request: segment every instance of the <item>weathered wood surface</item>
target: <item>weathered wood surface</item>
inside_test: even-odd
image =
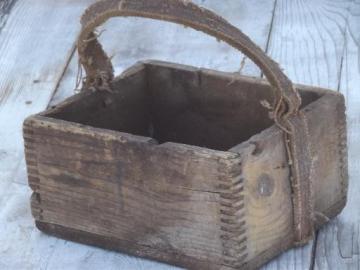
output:
[[[128,246],[131,253],[146,255],[145,249],[152,253],[149,256],[175,263],[174,256],[180,259],[178,263],[198,268],[218,269],[222,261],[222,243],[219,239],[218,218],[219,196],[216,191],[221,178],[232,179],[227,175],[238,169],[239,156],[233,153],[220,152],[170,143],[156,146],[153,139],[86,128],[44,118],[28,120],[25,128],[27,161],[30,166],[30,183],[35,193],[32,200],[32,211],[38,221],[54,223],[95,234],[110,237]],[[65,154],[73,152],[76,148],[76,157]],[[124,156],[123,152],[134,153]],[[121,176],[121,186],[117,181]],[[59,153],[55,156],[49,153]]]
[[[279,62],[287,75],[295,82],[299,83],[324,87],[337,90],[341,79],[341,69],[345,43],[344,32],[346,25],[346,19],[349,13],[349,8],[352,1],[294,1],[278,0],[276,6],[272,31],[269,43],[268,53],[273,57],[275,61]],[[313,269],[316,252],[316,246],[312,243],[304,247],[291,250],[283,254],[280,258],[269,263],[264,269]],[[354,267],[350,269],[359,269]]]
[[[77,21],[88,1],[44,1],[40,0],[30,1],[17,0],[19,1],[1,1],[0,6],[0,206],[0,243],[0,269],[37,269],[46,267],[47,259],[51,256],[53,249],[51,248],[57,240],[52,238],[44,238],[33,228],[28,201],[31,192],[26,185],[27,179],[25,172],[23,159],[22,124],[24,118],[29,115],[43,110],[47,105],[66,66],[66,62],[79,29]],[[73,3],[70,9],[68,3]]]
[[[5,224],[1,239],[1,253],[0,268],[5,269],[30,269],[55,269],[59,268],[76,269],[80,268],[95,269],[103,268],[110,269],[176,269],[171,267],[149,261],[145,261],[119,254],[71,243],[43,235],[34,229],[28,206],[29,189],[23,184],[27,183],[23,158],[23,146],[21,142],[21,125],[25,116],[43,110],[59,82],[56,98],[60,99],[66,90],[68,94],[73,94],[77,66],[75,57],[71,58],[71,62],[65,73],[64,80],[58,81],[72,51],[70,47],[74,44],[80,15],[85,7],[93,1],[61,1],[24,1],[18,0],[10,15],[7,25],[1,33],[1,70],[6,71],[1,74],[1,96],[5,97],[11,94],[15,97],[2,103],[0,115],[1,131],[7,132],[0,137],[8,139],[0,141],[1,157],[1,191],[3,201],[1,209],[1,224]],[[188,35],[188,29],[169,25],[161,33],[156,22],[130,20],[125,22],[115,22],[109,24],[117,27],[103,33],[112,36],[118,36],[118,40],[105,39],[112,49],[123,44],[126,53],[131,52],[132,60],[121,62],[122,55],[118,53],[117,67],[119,72],[139,59],[156,58],[179,61],[181,57],[189,64],[234,70],[239,69],[241,59],[235,51],[211,39],[203,40],[205,36],[193,32]],[[232,14],[233,22],[240,26],[260,45],[265,48],[268,37],[274,1],[263,0],[256,7],[247,1],[227,2],[230,6],[234,5],[238,8],[229,10],[216,1],[197,1],[216,9],[222,8],[225,18],[230,10]],[[175,51],[170,48],[177,42],[176,36],[183,37],[184,43]],[[137,40],[150,46],[137,50],[135,45]],[[10,41],[12,55],[4,57],[10,52],[2,47]],[[16,82],[16,87],[7,89],[5,85]],[[129,42],[124,42],[123,34],[128,32]],[[254,69],[254,65],[245,65],[244,70]],[[180,53],[183,51],[183,55],[179,55],[178,59],[174,59],[175,52]],[[26,60],[27,65],[17,60],[22,58]],[[161,41],[167,41],[167,46],[162,46]],[[191,45],[200,49],[191,51]],[[209,50],[203,50],[203,46],[209,46]],[[232,67],[226,64],[232,59]],[[43,9],[43,13],[38,13],[38,9]],[[43,97],[39,99],[34,93]],[[240,10],[243,16],[238,17]],[[24,39],[23,30],[27,33]],[[13,181],[21,184],[10,184]],[[22,93],[18,96],[19,88]],[[68,48],[65,44],[72,44]],[[148,52],[147,49],[156,48]],[[13,116],[9,122],[9,115]],[[37,42],[37,46],[31,45]],[[8,109],[4,110],[5,105]]]
[[[6,24],[8,17],[10,13],[16,2],[16,0],[5,0],[0,3],[0,31],[3,29]]]
[[[222,260],[218,226],[211,227],[219,222],[217,207],[222,203],[215,180],[223,174],[214,163],[202,170],[201,159],[192,160],[190,152],[184,150],[187,162],[172,155],[178,151],[173,144],[164,144],[160,146],[143,144],[138,147],[122,145],[128,141],[125,137],[112,142],[115,132],[104,132],[44,118],[35,117],[27,120],[24,131],[30,184],[35,192],[32,202],[32,210],[42,229],[52,234],[61,235],[65,238],[112,248],[114,241],[120,246],[116,250],[124,251],[122,241],[128,241],[128,252],[161,260],[195,269],[211,267],[205,264],[211,260],[213,265]],[[266,114],[258,100],[269,97],[270,87],[259,80],[238,76],[236,80],[231,75],[172,64],[152,62],[146,64],[146,73],[143,65],[138,65],[131,74],[115,83],[119,88],[113,94],[85,92],[72,98],[44,115],[98,127],[117,129],[118,123],[127,123],[126,119],[137,119],[135,123],[147,127],[151,121],[155,131],[155,138],[160,142],[169,140],[160,138],[158,132],[171,135],[175,128],[177,136],[169,141],[200,145],[211,142],[209,147],[222,149],[218,135],[223,132],[220,127],[213,130],[209,142],[195,140],[202,137],[205,130],[221,122],[232,136],[239,137],[233,143],[244,140],[243,136],[251,130],[255,134],[258,130],[239,126],[239,113],[250,119],[255,112]],[[281,133],[276,128],[272,128],[273,132],[261,134],[239,149],[242,167],[240,176],[244,176],[245,213],[242,217],[247,226],[236,231],[236,236],[240,231],[241,249],[230,257],[238,265],[244,258],[252,265],[260,265],[265,261],[292,245],[292,213],[288,177],[284,159]],[[319,156],[315,168],[315,210],[331,218],[343,207],[342,175],[341,166],[343,129],[337,129],[337,124],[344,119],[344,106],[340,95],[327,93],[323,90],[300,87],[304,105],[314,100],[306,109],[312,141],[320,150],[326,147],[328,154]],[[79,238],[70,230],[46,225],[47,222],[114,238],[96,243],[91,235]],[[146,113],[138,115],[137,110],[121,114],[116,107],[127,110],[122,102],[110,102],[104,107],[106,100],[116,100],[118,95],[132,102],[132,107],[137,108],[139,102]],[[258,193],[258,180],[275,179],[269,195]],[[196,212],[196,201],[205,199],[209,191],[212,196],[211,205],[203,202],[200,212]],[[110,122],[103,121],[97,117],[110,113],[118,116]],[[152,215],[163,217],[159,220],[172,220],[176,223],[152,222]],[[178,203],[177,198],[183,202],[180,213],[176,208],[170,211],[173,202]],[[143,212],[136,205],[145,198],[141,205],[146,204],[153,206]],[[191,212],[187,211],[188,196],[193,190]],[[269,127],[269,121],[256,121],[260,128]],[[165,160],[161,158],[160,148],[169,150]],[[179,172],[167,165],[169,160],[180,167]],[[114,193],[118,188],[115,179],[120,177],[122,182],[120,191]],[[226,109],[234,105],[234,117],[229,116]],[[186,128],[194,119],[198,122],[192,130]],[[148,224],[154,231],[148,243]],[[121,131],[133,130],[131,126],[119,127]],[[120,152],[134,153],[124,159]],[[137,128],[140,135],[149,136],[147,132]],[[167,185],[167,175],[172,175],[171,184]],[[144,218],[148,223],[144,230],[141,222]],[[176,125],[166,124],[168,116]],[[161,211],[157,211],[158,200],[162,202]],[[151,163],[162,164],[160,171]],[[216,155],[214,151],[205,152],[210,157]],[[243,185],[236,180],[236,191]],[[198,148],[190,146],[191,152],[196,153]],[[197,164],[193,172],[188,164]],[[149,190],[153,191],[156,197],[147,195]],[[177,228],[194,228],[186,232]],[[168,197],[170,190],[177,191],[172,196]],[[180,242],[177,236],[180,231],[183,235]],[[168,253],[166,246],[172,247],[172,253]],[[149,113],[153,116],[152,121],[146,118]],[[202,104],[194,109],[192,103]],[[185,224],[182,220],[190,220],[191,224]],[[71,153],[76,148],[76,159]],[[120,195],[122,199],[118,206],[117,199]],[[215,109],[210,105],[219,102]],[[220,222],[221,228],[229,226]],[[148,183],[145,191],[142,183]],[[157,106],[148,108],[149,103]],[[97,205],[91,198],[96,197]],[[325,181],[328,189],[323,189]],[[144,97],[150,99],[144,103]],[[245,101],[249,104],[237,104]],[[226,132],[220,138],[227,137]],[[243,212],[243,205],[238,212]],[[198,226],[202,231],[196,232]],[[154,239],[158,239],[154,247]]]
[[[89,234],[85,241],[85,232],[111,237],[113,241],[103,240],[96,245],[110,248],[115,240],[119,250],[161,260],[195,269],[199,268],[221,268],[221,262],[226,265],[240,265],[244,262],[258,266],[283,250],[291,247],[293,238],[291,197],[281,132],[274,127],[252,138],[250,143],[244,143],[233,151],[239,155],[203,149],[197,147],[168,143],[157,145],[157,141],[119,133],[102,131],[43,117],[33,117],[26,120],[24,131],[30,185],[35,193],[32,200],[32,212],[42,228],[49,233],[62,235],[67,239],[96,244]],[[272,124],[266,118],[266,109],[260,105],[259,100],[270,98],[271,88],[262,81],[240,76],[236,79],[229,74],[173,64],[164,63],[157,61],[135,66],[113,84],[113,94],[84,92],[42,115],[48,117],[149,136],[147,128],[151,122],[155,139],[161,143],[169,141],[193,145],[204,145],[213,149],[226,150]],[[342,145],[344,130],[337,128],[337,124],[344,119],[344,106],[341,96],[318,89],[299,87],[303,100],[307,117],[312,141],[319,149],[326,148],[329,153],[319,156],[314,168],[315,175],[315,210],[331,218],[342,209],[344,193],[342,189],[341,176]],[[256,118],[255,114],[262,114],[263,119],[253,122],[246,122],[246,118]],[[84,231],[84,237],[76,237],[70,228]],[[48,226],[48,222],[62,225],[70,230]],[[113,120],[105,121],[98,117],[104,115]],[[125,240],[129,249],[120,248]],[[269,192],[259,191],[258,184]],[[134,127],[131,118],[137,125],[145,128]],[[234,107],[229,116],[228,107]],[[125,98],[130,104],[123,104]],[[225,146],[222,138],[227,138]],[[121,178],[121,186],[116,182]],[[323,189],[325,181],[328,189]]]
[[[343,93],[346,99],[348,119],[348,137],[349,159],[349,172],[350,180],[348,204],[342,213],[334,220],[322,230],[318,233],[315,262],[315,269],[329,269],[333,270],[338,269],[360,269],[360,236],[359,238],[360,222],[359,208],[360,202],[360,184],[359,180],[360,176],[360,94],[359,90],[360,82],[360,1],[357,0],[352,3],[349,10],[350,12],[347,19],[347,25],[345,33],[345,46],[344,50],[341,81],[339,90]]]
[[[0,268],[5,269],[35,269],[56,269],[63,266],[69,269],[85,268],[90,269],[176,269],[160,264],[136,259],[48,237],[33,229],[33,225],[28,206],[29,189],[23,185],[26,181],[21,142],[21,122],[26,115],[43,110],[58,81],[59,70],[63,69],[71,50],[62,44],[75,41],[75,35],[70,33],[66,35],[47,35],[56,31],[75,30],[81,11],[73,8],[80,6],[72,1],[29,1],[18,0],[12,8],[8,17],[0,7],[1,72],[0,77],[0,94],[2,102],[0,106],[0,133],[5,132],[0,143],[0,163],[1,193],[0,226],[2,228],[0,254]],[[357,216],[357,194],[359,187],[355,184],[358,173],[359,152],[357,145],[359,125],[357,105],[359,95],[356,89],[360,82],[359,71],[355,69],[359,62],[359,38],[355,36],[359,31],[358,1],[282,1],[278,0],[274,15],[273,33],[269,45],[269,53],[280,62],[292,79],[297,82],[318,85],[336,89],[341,76],[341,91],[347,96],[349,124],[350,174],[350,198],[345,213],[346,218],[341,217],[327,230],[319,235],[315,264],[318,269],[359,269],[358,241],[359,231]],[[118,72],[140,59],[152,58],[222,69],[231,71],[239,68],[240,58],[228,65],[229,55],[237,55],[222,44],[212,45],[212,40],[202,43],[203,36],[194,33],[189,34],[192,40],[186,40],[178,53],[185,52],[179,59],[175,59],[174,53],[171,49],[160,51],[162,37],[156,26],[152,26],[154,31],[150,33],[145,31],[150,23],[137,20],[137,35],[127,34],[131,37],[124,52],[131,53],[132,61],[123,62],[121,51],[116,54],[114,61]],[[197,2],[211,7],[233,22],[265,49],[271,23],[274,1],[227,1],[225,5],[210,0]],[[303,248],[289,251],[265,267],[265,269],[309,269],[311,265],[312,245]],[[53,101],[58,101],[72,93],[75,84],[76,68],[76,57],[72,57]],[[110,40],[105,35],[114,36],[132,31],[129,27],[133,22],[118,22],[108,23],[117,27],[103,33],[103,39],[108,49],[115,48],[121,45],[124,39]],[[177,32],[167,29],[168,39],[178,42],[176,36],[188,31],[179,28]],[[132,39],[145,43],[149,41],[151,45],[139,51],[133,44]],[[201,44],[214,51],[187,49],[186,44],[193,45]],[[259,74],[247,62],[243,70],[247,74]],[[39,15],[37,11],[40,7],[47,8],[46,14],[54,14],[55,7],[57,16]],[[38,86],[31,88],[32,82],[43,76],[47,78]],[[28,66],[12,60],[24,57]],[[346,40],[344,36],[347,17],[349,24]],[[347,48],[341,74],[340,68],[345,48]],[[48,98],[36,99],[33,93],[40,94]],[[42,45],[34,46],[30,44],[43,39]],[[0,5],[6,6],[15,1],[2,1]],[[61,36],[61,43],[52,41]],[[152,46],[158,50],[147,51]],[[154,32],[159,39],[152,39]],[[37,35],[29,37],[30,31]],[[9,184],[16,181],[23,184]],[[12,83],[14,87],[4,87]],[[40,59],[35,61],[34,54]],[[3,98],[11,95],[12,99]],[[24,26],[32,25],[33,29]],[[344,48],[345,39],[348,45]],[[11,49],[3,50],[4,46]],[[9,122],[9,115],[13,116]]]

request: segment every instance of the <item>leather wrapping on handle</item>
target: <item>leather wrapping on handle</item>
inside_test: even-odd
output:
[[[87,9],[81,20],[82,28],[78,41],[78,50],[81,62],[87,75],[84,88],[92,86],[97,87],[109,84],[114,77],[112,64],[93,32],[95,28],[114,16],[128,16],[143,17],[173,22],[199,30],[226,42],[246,55],[260,68],[274,89],[275,95],[272,110],[272,116],[278,126],[284,130],[284,141],[288,151],[288,156],[291,174],[291,180],[293,196],[295,239],[295,243],[303,243],[313,236],[312,202],[311,193],[311,182],[310,178],[312,165],[308,137],[307,122],[304,115],[298,113],[301,103],[301,98],[291,82],[282,71],[277,63],[270,58],[243,33],[219,16],[208,10],[197,6],[188,0],[103,0],[94,4]]]

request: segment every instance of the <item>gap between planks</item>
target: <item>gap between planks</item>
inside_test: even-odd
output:
[[[0,33],[1,33],[6,24],[7,20],[8,17],[17,0],[2,0],[4,1],[0,2]]]
[[[66,74],[70,65],[71,65],[72,60],[75,56],[75,54],[77,50],[77,42],[75,41],[73,46],[67,58],[62,72],[57,81],[54,89],[48,103],[47,108],[51,107],[52,106],[52,102],[54,98],[58,92],[60,85]],[[74,93],[75,91],[75,83],[74,85]],[[81,67],[78,68],[81,69]],[[79,69],[78,72],[80,72]]]
[[[276,15],[277,1],[279,0],[274,0],[274,5],[272,15],[270,26],[269,32],[267,40],[265,49],[265,53],[268,54],[269,50],[269,49],[271,38],[272,32],[273,34],[274,20]],[[263,78],[264,78],[264,74],[262,71],[260,77]]]
[[[334,220],[329,223],[319,234],[315,264],[315,269],[327,269],[332,270],[343,269],[347,269],[351,270],[360,269],[359,242],[359,222],[360,218],[358,210],[359,204],[359,194],[360,186],[358,181],[360,173],[360,153],[359,142],[360,138],[359,134],[360,128],[360,96],[359,92],[360,78],[360,16],[360,0],[353,1],[348,9],[349,13],[345,18],[346,22],[345,35],[345,49],[341,77],[340,90],[344,95],[346,100],[348,121],[348,144],[349,166],[349,179],[348,202],[343,212]]]
[[[347,43],[346,40],[346,29],[344,32],[344,46],[340,62],[339,77],[338,85],[336,90],[338,91],[336,92],[340,92],[341,84],[342,82],[343,66],[346,50]],[[317,247],[318,243],[319,231],[316,231],[315,233],[314,240],[312,248],[311,257],[310,266],[309,270],[315,270],[316,256]],[[348,27],[346,24],[346,28]],[[349,13],[348,16],[350,15]]]

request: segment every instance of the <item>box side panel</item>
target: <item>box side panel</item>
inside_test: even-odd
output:
[[[283,142],[283,136],[281,131],[275,127],[272,127],[253,137],[248,141],[233,148],[230,151],[241,153],[242,159],[242,176],[244,180],[244,199],[247,236],[247,249],[248,255],[247,264],[252,269],[256,268],[293,245],[293,214],[291,194],[289,178],[289,171],[286,158],[286,153]]]
[[[342,209],[346,203],[347,185],[348,178],[347,173],[347,159],[346,136],[346,123],[344,99],[342,95],[334,95],[328,94],[306,108],[306,113],[309,123],[310,139],[314,157],[314,172],[313,176],[314,182],[315,216],[318,226],[337,215]]]
[[[100,128],[115,130],[145,136],[149,136],[149,101],[148,94],[146,90],[147,84],[145,67],[142,65],[136,65],[125,72],[122,76],[115,78],[112,84],[112,92],[106,91],[94,91],[91,89],[87,89],[67,99],[63,102],[41,114],[44,116],[82,124]]]
[[[257,267],[283,251],[293,246],[293,218],[291,192],[288,167],[282,132],[275,127],[271,127],[258,135],[254,136],[247,142],[239,145],[230,150],[241,154],[244,180],[244,198],[247,234],[248,266]],[[305,107],[303,110],[308,118],[309,124],[310,139],[314,160],[312,179],[313,183],[315,218],[316,226],[320,226],[340,212],[346,203],[347,183],[347,166],[345,110],[342,96],[337,94],[325,94],[323,97]]]
[[[261,101],[266,101],[271,105],[273,101],[273,91],[268,83],[262,79],[237,76],[232,73],[225,73],[166,63],[152,62],[147,65],[149,87],[152,97],[152,104],[151,109],[155,130],[155,137],[162,141],[174,141],[194,145],[199,145],[213,149],[226,150],[246,140],[273,125],[273,121],[269,118],[268,109],[261,105]],[[324,91],[319,91],[300,88],[299,90],[304,106],[322,96]]]
[[[194,145],[200,145],[213,149],[226,150],[249,138],[253,135],[272,125],[271,121],[268,117],[267,109],[260,105],[260,101],[265,99],[269,101],[272,97],[272,93],[266,85],[256,84],[241,80],[225,77],[195,68],[186,68],[175,65],[171,66],[149,65],[148,70],[149,89],[153,97],[152,113],[155,125],[156,135],[162,141],[174,141]]]
[[[220,221],[222,197],[229,193],[227,189],[223,189],[229,178],[234,177],[233,164],[239,164],[237,154],[220,152],[170,143],[158,146],[145,138],[133,138],[97,129],[81,127],[62,121],[39,117],[28,124],[32,127],[32,146],[36,152],[37,178],[30,181],[35,193],[32,199],[33,214],[38,222],[54,224],[71,229],[132,243],[136,246],[156,250],[160,255],[149,257],[162,260],[161,254],[169,253],[174,254],[165,261],[178,264],[188,257],[205,264],[210,262],[216,265],[228,263],[223,257],[224,246],[222,225]],[[136,255],[147,255],[139,250]]]

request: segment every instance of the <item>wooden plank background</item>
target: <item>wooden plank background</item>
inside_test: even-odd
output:
[[[95,0],[2,0],[0,4],[0,244],[0,269],[158,269],[168,270],[177,268],[69,242],[44,235],[35,229],[29,208],[30,190],[27,186],[26,171],[24,163],[21,127],[24,118],[62,100],[74,92],[77,67],[77,57],[74,46],[79,29],[79,18],[84,9]],[[313,242],[302,248],[290,250],[268,264],[262,269],[337,269],[360,269],[359,233],[360,211],[359,181],[360,171],[360,0],[250,0],[196,0],[196,2],[217,12],[241,29],[279,63],[294,82],[325,87],[344,93],[347,103],[350,189],[348,203],[342,214],[320,231]],[[180,26],[143,19],[118,18],[111,20],[102,27],[104,31],[100,38],[109,54],[113,56],[113,61],[117,74],[139,60],[157,59],[261,77],[261,72],[247,59],[225,44],[203,34]]]

